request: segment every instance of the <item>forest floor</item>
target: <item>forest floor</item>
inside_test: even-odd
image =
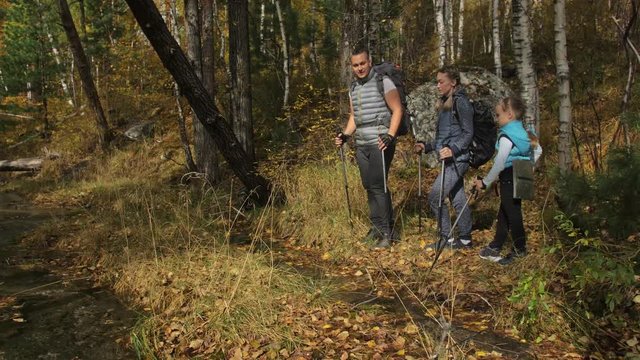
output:
[[[570,321],[572,304],[553,292],[564,284],[543,278],[557,261],[546,249],[554,242],[552,192],[544,179],[535,200],[524,206],[530,253],[524,260],[506,267],[481,260],[476,253],[491,240],[497,199],[490,195],[474,206],[474,249],[443,253],[432,273],[428,273],[435,254],[426,246],[433,241],[436,223],[424,208],[424,231],[418,232],[415,161],[408,151],[411,139],[403,139],[389,179],[403,239],[389,250],[374,250],[360,241],[368,229],[365,198],[354,163],[347,166],[354,216],[354,230],[349,227],[338,158],[331,149],[316,155],[317,161],[300,160],[296,165],[267,163],[262,170],[287,194],[287,204],[253,209],[245,205],[245,195],[238,183],[228,179],[212,189],[195,179],[185,183],[182,165],[173,160],[180,147],[176,134],[159,127],[153,139],[141,142],[120,141],[109,154],[95,154],[85,135],[92,124],[78,113],[61,121],[50,139],[17,147],[10,155],[17,157],[28,155],[34,146],[46,145],[62,153],[62,159],[45,165],[39,174],[3,176],[0,191],[21,195],[39,207],[58,208],[76,215],[42,222],[21,239],[25,249],[50,248],[68,259],[97,285],[110,288],[123,302],[139,313],[134,325],[128,324],[128,339],[117,337],[120,344],[134,351],[139,358],[325,359],[528,358],[582,358],[586,352],[594,358],[624,357],[625,352],[608,352],[610,342],[632,354],[639,344],[627,342],[640,337],[638,327],[624,326],[622,332],[611,331],[594,347]],[[10,312],[16,301],[4,296],[0,302],[0,313]],[[30,130],[16,128],[6,139],[29,136]],[[426,191],[437,170],[427,170],[423,186]]]

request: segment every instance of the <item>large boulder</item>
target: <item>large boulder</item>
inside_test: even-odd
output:
[[[155,123],[151,121],[147,121],[149,122],[144,122],[133,126],[128,129],[124,134],[129,139],[137,141],[137,140],[141,140],[152,137],[154,132]]]
[[[413,90],[408,96],[408,110],[412,115],[416,130],[416,136],[419,140],[428,141],[433,141],[436,132],[437,110],[436,110],[439,94],[435,82],[428,82]],[[465,88],[471,100],[476,101],[481,101],[487,104],[495,104],[504,97],[514,95],[509,86],[494,74],[482,68],[464,68],[461,72],[461,83]],[[435,167],[439,164],[434,152],[425,157],[426,164],[430,167]]]

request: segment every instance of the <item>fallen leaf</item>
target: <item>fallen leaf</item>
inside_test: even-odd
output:
[[[633,300],[634,303],[639,304],[640,304],[640,294],[639,294],[635,296]]]
[[[404,331],[408,334],[417,334],[419,330],[417,326],[411,323],[410,324],[406,324],[408,325],[404,328]]]
[[[358,277],[363,275],[363,272],[359,270],[354,274],[354,275]]]
[[[337,338],[342,341],[343,341],[349,337],[349,332],[347,331],[343,331],[337,335]]]
[[[195,350],[201,347],[204,342],[205,341],[201,339],[197,339],[190,342],[189,347],[190,348]]]
[[[23,318],[13,318],[12,321],[19,323],[23,323],[27,321]]]
[[[405,346],[406,341],[403,336],[399,336],[399,337],[395,339],[392,345],[393,345],[394,349],[399,350],[403,349]]]
[[[632,338],[627,340],[626,342],[628,346],[633,347],[634,347],[639,343],[637,338],[635,336]]]

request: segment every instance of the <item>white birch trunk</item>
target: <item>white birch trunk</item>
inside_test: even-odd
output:
[[[454,38],[453,29],[453,6],[454,0],[449,0],[445,2],[445,15],[446,31],[446,35],[447,57],[450,63],[454,61],[454,45],[453,36]]]
[[[457,45],[456,60],[460,61],[462,52],[463,47],[464,21],[464,16],[465,0],[460,0],[459,9],[458,28],[457,41]]]
[[[439,39],[439,66],[443,66],[447,61],[447,51],[446,32],[445,28],[444,7],[444,0],[436,0],[436,17],[437,31]]]
[[[556,68],[558,83],[558,95],[560,100],[559,111],[559,125],[558,146],[559,166],[561,172],[565,173],[571,170],[572,161],[571,148],[571,110],[570,87],[570,73],[567,52],[566,25],[565,4],[565,0],[555,0],[554,6],[555,14],[554,28],[555,32],[555,48]]]
[[[527,107],[526,115],[523,120],[527,126],[533,126],[539,135],[539,111],[537,79],[533,63],[531,40],[528,11],[530,10],[531,0],[513,0],[513,35],[514,51],[517,65],[518,75],[521,85],[521,96]]]
[[[289,62],[288,43],[286,34],[286,30],[282,13],[279,0],[275,0],[275,4],[280,27],[280,30],[283,43],[282,45],[283,57],[283,68],[285,79],[284,90],[283,109],[287,109],[289,105],[290,76],[289,67]]]
[[[261,3],[260,19],[259,26],[260,51],[263,55],[265,52],[264,35],[264,31],[265,11],[265,6],[266,6],[264,2]]]
[[[501,47],[500,30],[500,14],[499,10],[500,0],[492,0],[492,8],[493,44],[493,50],[495,70],[496,76],[502,79]]]

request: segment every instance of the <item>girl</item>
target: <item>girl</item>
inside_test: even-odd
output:
[[[531,159],[533,149],[534,162],[541,156],[541,150],[534,135],[524,129],[521,119],[525,110],[525,105],[519,98],[507,97],[498,103],[495,110],[499,127],[498,139],[496,146],[498,151],[491,169],[484,179],[479,177],[474,183],[475,190],[485,189],[499,179],[500,207],[497,218],[497,228],[493,241],[486,247],[480,251],[480,257],[504,265],[510,264],[515,260],[526,255],[526,236],[524,228],[520,199],[514,199],[513,176],[513,169],[512,164],[514,160],[525,159]],[[501,251],[510,230],[513,243],[513,249],[507,256],[501,256]]]

